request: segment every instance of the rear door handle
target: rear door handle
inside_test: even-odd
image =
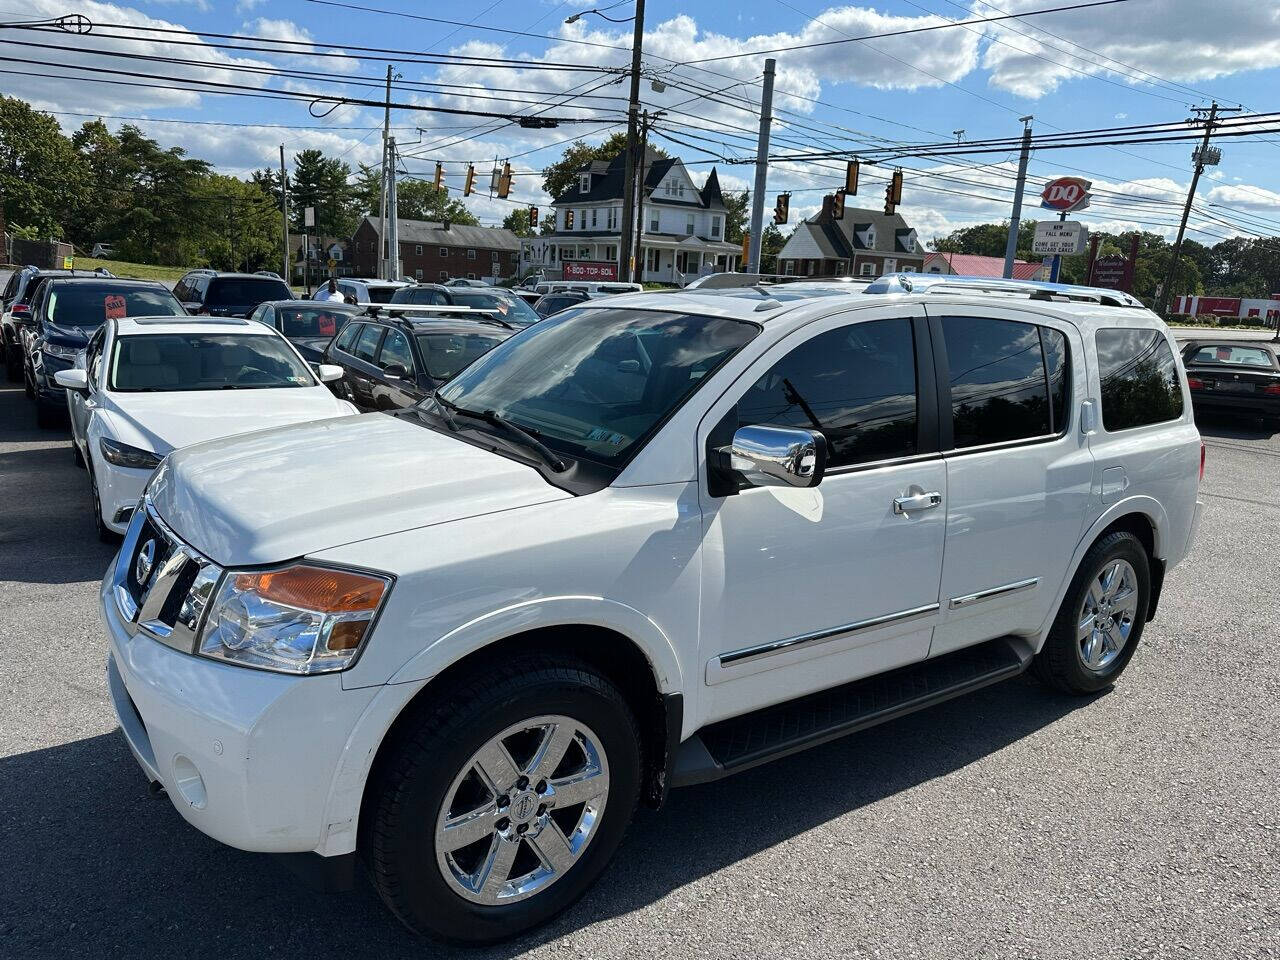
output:
[[[906,514],[917,511],[939,507],[942,501],[942,496],[940,492],[929,492],[914,495],[895,498],[893,502],[894,514]]]

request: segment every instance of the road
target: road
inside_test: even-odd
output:
[[[676,791],[662,812],[641,812],[603,881],[568,915],[513,943],[483,951],[455,951],[415,939],[394,922],[365,882],[354,893],[324,896],[304,892],[272,859],[225,848],[188,827],[164,797],[152,797],[114,722],[102,679],[105,646],[95,607],[96,584],[113,551],[94,540],[86,475],[74,465],[66,433],[38,431],[20,390],[0,391],[0,955],[15,958],[257,958],[588,957],[810,958],[1105,957],[1280,957],[1280,721],[1280,619],[1276,596],[1280,577],[1280,438],[1247,425],[1208,421],[1207,512],[1193,556],[1170,575],[1161,609],[1121,683],[1110,693],[1083,700],[1047,694],[1023,678],[719,783]]]

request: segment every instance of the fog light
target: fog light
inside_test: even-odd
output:
[[[207,793],[202,777],[192,761],[184,755],[177,755],[173,762],[173,770],[177,792],[192,808],[203,809],[207,801]]]

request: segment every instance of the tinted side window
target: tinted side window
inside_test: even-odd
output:
[[[1095,336],[1101,385],[1101,410],[1104,429],[1114,431],[1177,419],[1183,414],[1183,399],[1176,361],[1165,337],[1158,329],[1100,329]]]
[[[823,333],[797,347],[751,386],[738,404],[739,424],[795,427],[820,430],[829,446],[829,466],[838,467],[912,455],[917,452],[917,408],[914,339],[910,319],[894,319],[859,323]]]
[[[354,356],[372,363],[377,353],[377,347],[383,333],[383,327],[366,324],[363,328],[355,344]]]
[[[347,352],[351,352],[354,343],[359,333],[363,328],[363,324],[351,323],[343,329],[336,341],[336,347]]]
[[[1040,331],[1049,384],[1052,426],[1053,433],[1062,433],[1070,422],[1070,383],[1067,342],[1066,337],[1062,332],[1048,327],[1041,327]]]
[[[943,317],[942,324],[948,365],[953,425],[953,446],[957,449],[1052,434],[1049,398],[1039,328],[1033,324],[974,317]]]
[[[404,334],[394,330],[388,332],[382,346],[378,366],[385,368],[392,364],[398,364],[411,374],[414,370],[414,364],[408,341]]]

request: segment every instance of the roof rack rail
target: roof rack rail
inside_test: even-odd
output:
[[[139,325],[157,325],[177,323],[216,324],[242,326],[249,325],[250,321],[244,318],[239,317],[196,314],[184,316],[178,315],[162,315],[131,317],[122,317]]]
[[[502,311],[496,308],[478,308],[448,305],[414,305],[384,304],[372,303],[360,303],[356,305],[365,308],[369,316],[377,319],[384,310],[390,319],[401,319],[408,322],[408,318],[402,316],[406,313],[418,313],[430,315],[444,315],[457,318],[495,324],[514,330],[515,326],[500,316]]]
[[[1107,306],[1130,308],[1143,308],[1144,304],[1131,294],[1117,290],[1079,285],[997,278],[914,273],[899,273],[882,276],[863,289],[866,294],[917,293],[966,293],[983,292],[1025,297],[1038,300],[1068,302],[1087,302]]]

